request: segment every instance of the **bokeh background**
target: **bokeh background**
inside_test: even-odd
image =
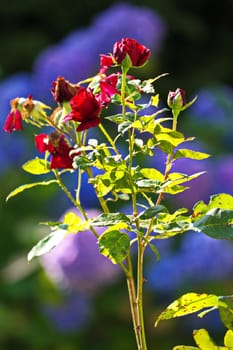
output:
[[[0,39],[0,124],[1,130],[8,112],[10,99],[32,93],[33,97],[52,104],[50,91],[51,81],[61,74],[74,83],[98,71],[99,54],[111,52],[113,43],[124,37],[133,37],[151,49],[153,54],[150,62],[140,74],[146,78],[169,72],[169,76],[157,82],[156,89],[165,103],[168,91],[180,87],[185,89],[189,100],[198,94],[198,101],[183,114],[180,128],[189,136],[196,136],[194,148],[213,154],[207,161],[179,161],[176,165],[177,170],[187,172],[208,170],[201,178],[192,182],[192,187],[183,195],[179,195],[174,206],[185,206],[191,209],[194,203],[201,199],[208,201],[210,194],[222,192],[233,194],[233,27],[232,23],[233,1],[227,0],[213,4],[210,0],[161,0],[127,1],[123,2],[104,0],[83,2],[79,1],[49,0],[14,0],[1,4],[0,15],[1,30]],[[121,272],[98,254],[97,247],[90,234],[74,236],[42,259],[27,263],[26,257],[33,244],[47,233],[45,227],[37,223],[52,220],[57,221],[71,205],[62,195],[58,195],[55,187],[28,191],[6,203],[5,198],[10,191],[21,184],[36,180],[19,167],[35,155],[30,127],[22,133],[6,134],[1,131],[0,156],[0,350],[49,350],[110,349],[134,350],[135,346],[129,311],[126,287]],[[194,328],[207,327],[215,340],[220,344],[225,330],[216,312],[202,319],[193,317],[161,323],[157,329],[153,328],[155,318],[164,307],[180,294],[189,291],[205,292],[232,295],[233,247],[231,242],[213,240],[201,234],[197,235],[191,234],[159,243],[161,262],[157,262],[152,253],[147,254],[145,274],[145,309],[150,349],[170,350],[176,344],[193,344],[191,333]],[[157,154],[148,161],[148,165],[162,167],[164,163],[162,155]],[[84,197],[86,208],[92,212],[95,206],[95,201],[91,193]]]

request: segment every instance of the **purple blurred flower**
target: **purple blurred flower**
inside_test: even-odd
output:
[[[166,31],[165,21],[155,12],[148,8],[141,6],[141,7],[123,3],[114,4],[105,11],[98,15],[93,22],[93,26],[101,39],[103,46],[99,48],[107,52],[112,52],[112,47],[115,41],[119,41],[123,37],[133,38],[151,49],[152,53],[158,52],[162,45]]]
[[[90,301],[82,295],[68,295],[70,296],[65,296],[63,300],[58,304],[44,304],[42,308],[44,313],[57,330],[65,333],[72,332],[76,332],[81,328],[85,327],[90,320],[91,316],[91,308]]]
[[[80,293],[91,294],[98,291],[98,289],[105,285],[115,281],[119,275],[120,269],[118,265],[114,265],[105,257],[99,253],[96,238],[90,230],[76,234],[69,234],[64,239],[57,247],[47,254],[41,257],[41,263],[51,280],[61,289]],[[88,210],[88,216],[93,217],[101,214],[96,210]],[[100,234],[105,230],[102,228],[97,228],[97,232]]]
[[[40,54],[35,62],[33,71],[34,87],[33,94],[36,98],[46,100],[46,102],[52,101],[52,97],[49,91],[53,80],[56,80],[57,76],[63,76],[70,81],[75,83],[96,73],[99,68],[100,54],[105,53],[112,52],[113,45],[117,40],[121,40],[122,37],[132,37],[136,39],[144,45],[148,46],[153,52],[158,52],[161,47],[165,34],[166,30],[164,21],[156,13],[149,9],[142,7],[138,7],[127,4],[121,3],[114,5],[103,12],[95,18],[91,26],[85,29],[80,29],[71,33],[58,44],[50,47]],[[133,18],[133,21],[128,19]]]
[[[204,123],[209,125],[209,123],[213,124],[219,128],[220,127],[224,126],[224,125],[232,114],[233,102],[233,90],[230,86],[223,85],[208,87],[201,89],[197,94],[198,97],[196,102],[191,106],[189,111],[190,115],[194,118],[196,122]]]
[[[177,251],[172,252],[163,259],[162,255],[161,260],[157,265],[152,264],[148,266],[144,277],[148,280],[147,287],[162,292],[170,292],[188,283],[189,287],[197,283],[201,283],[213,280],[225,280],[231,276],[233,272],[233,261],[232,259],[233,247],[229,241],[219,240],[213,239],[204,234],[190,233],[184,236],[180,247]]]
[[[214,182],[213,186],[214,190],[214,193],[224,192],[233,195],[233,157],[230,155],[226,155],[218,158],[215,163],[213,177],[214,178]]]

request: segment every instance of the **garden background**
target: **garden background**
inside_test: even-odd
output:
[[[207,170],[206,174],[191,183],[191,189],[177,197],[177,202],[171,206],[185,206],[191,209],[193,204],[200,199],[208,201],[210,194],[222,192],[233,194],[233,49],[232,0],[214,3],[202,0],[150,0],[121,2],[104,0],[83,2],[79,1],[27,0],[21,2],[14,0],[1,4],[0,17],[2,30],[0,37],[0,122],[1,130],[9,110],[9,101],[16,96],[27,97],[31,92],[33,97],[49,104],[53,102],[50,90],[51,83],[60,74],[73,83],[98,72],[99,54],[111,52],[114,43],[124,37],[132,37],[152,49],[152,57],[149,63],[142,71],[143,78],[169,73],[167,77],[161,79],[154,87],[161,97],[161,104],[165,104],[168,91],[180,87],[186,90],[188,101],[197,94],[198,101],[181,116],[180,129],[190,136],[196,136],[195,148],[213,155],[210,159],[199,162],[191,161],[177,162],[177,170],[188,172]],[[81,236],[66,244],[43,259],[27,264],[27,254],[35,242],[45,235],[45,227],[37,223],[52,220],[57,221],[70,205],[64,197],[56,192],[56,187],[28,191],[6,203],[5,198],[12,189],[33,179],[20,168],[23,163],[35,156],[30,129],[25,128],[22,133],[7,134],[1,131],[0,160],[0,350],[32,350],[135,349],[126,289],[123,277],[117,268],[98,255],[96,243]],[[157,329],[153,328],[155,318],[166,305],[184,292],[193,291],[232,295],[233,247],[232,242],[216,241],[205,236],[191,234],[160,243],[161,259],[159,264],[151,253],[147,255],[145,274],[146,310],[146,324],[149,334],[149,348],[153,349],[158,342],[160,350],[168,350],[180,343],[192,344],[192,329],[206,327],[217,342],[221,342],[225,329],[214,312],[203,319],[193,317],[161,323]],[[86,208],[92,209],[97,202],[85,187],[83,195]],[[148,166],[162,166],[164,161],[159,154],[149,159]]]

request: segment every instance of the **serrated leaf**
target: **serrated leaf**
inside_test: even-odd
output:
[[[222,348],[220,348],[216,345],[215,345],[206,329],[200,329],[198,330],[194,330],[193,333],[194,340],[201,350],[219,350]]]
[[[108,231],[102,234],[99,238],[99,245],[100,253],[108,258],[115,264],[121,263],[127,256],[129,254],[130,246],[130,240],[128,235],[117,230],[109,231],[108,229]]]
[[[213,238],[222,239],[232,239],[233,237],[233,210],[224,210],[216,208],[217,209],[212,209],[210,210],[203,216],[198,220],[194,221],[193,228],[198,231],[202,232],[209,236]]]
[[[175,159],[183,158],[187,158],[197,160],[202,160],[207,158],[211,156],[210,155],[206,153],[195,151],[187,149],[180,149],[176,151],[175,155]]]
[[[201,294],[191,292],[183,295],[172,303],[160,314],[155,323],[156,327],[158,323],[161,320],[170,319],[183,316],[190,314],[195,313],[205,308],[210,308],[219,306],[218,305],[218,297],[215,295],[209,295],[205,293]]]
[[[47,236],[38,242],[31,250],[28,254],[28,261],[30,261],[35,257],[37,257],[45,254],[49,252],[59,244],[67,234],[67,230],[61,229],[59,228],[51,233]]]
[[[100,215],[92,220],[91,219],[91,224],[94,226],[100,226],[100,227],[116,225],[116,224],[124,222],[126,223],[130,222],[130,220],[125,214],[117,212],[118,213],[104,213]]]
[[[31,174],[38,175],[49,173],[51,171],[50,167],[50,163],[44,159],[41,159],[37,157],[36,158],[26,162],[26,163],[22,165],[23,170]]]
[[[30,189],[37,186],[45,186],[49,185],[53,183],[57,183],[57,180],[48,180],[50,181],[45,181],[28,184],[25,184],[18,187],[11,192],[10,193],[7,197],[6,200],[7,201],[11,198],[24,191],[28,189]]]
[[[221,194],[217,194],[210,197],[210,200],[208,204],[206,204],[202,201],[197,202],[194,206],[193,209],[193,218],[199,218],[209,210],[212,209],[216,208],[229,210],[233,210],[233,196],[229,194],[223,193],[219,193]]]

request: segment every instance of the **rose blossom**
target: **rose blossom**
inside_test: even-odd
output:
[[[151,54],[151,53],[150,49],[149,49],[138,42],[134,39],[128,38],[122,38],[121,42],[117,42],[114,44],[113,51],[113,56],[115,60],[120,65],[125,58],[127,53],[129,56],[133,67],[139,67],[145,64],[148,60]]]
[[[66,141],[65,140],[64,135],[60,135],[59,133],[55,132],[54,132],[49,135],[45,134],[36,135],[35,138],[36,146],[39,152],[44,153],[45,151],[49,151],[52,156],[51,160],[50,169],[65,168],[71,168],[72,170],[72,157],[68,154],[70,154],[70,152],[73,148],[69,147]]]
[[[70,101],[70,103],[72,110],[64,119],[64,123],[70,120],[81,122],[76,131],[81,131],[97,126],[100,122],[99,113],[100,115],[101,109],[100,104],[89,88],[80,87],[76,94]]]

